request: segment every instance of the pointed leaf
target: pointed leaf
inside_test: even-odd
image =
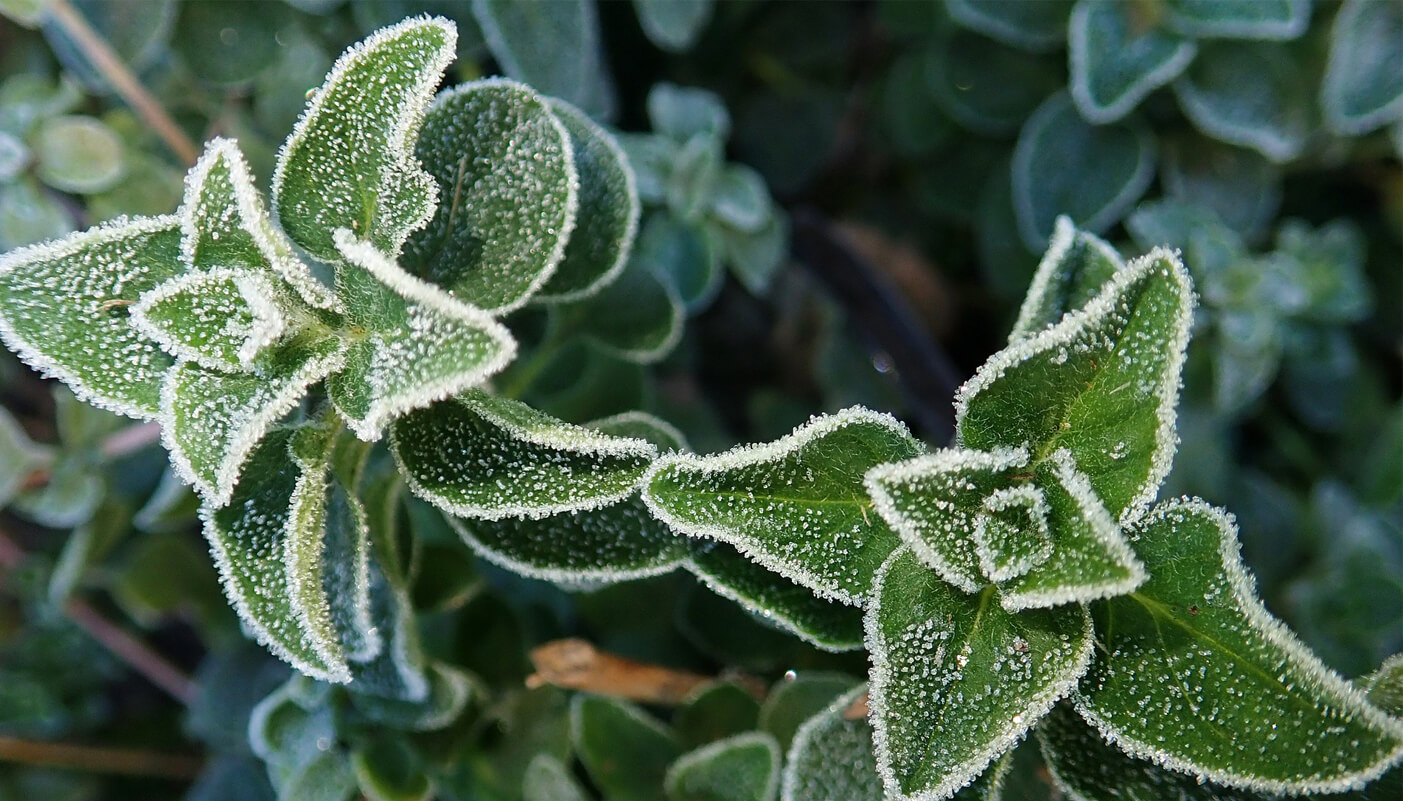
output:
[[[445,289],[463,301],[499,315],[523,305],[552,275],[560,262],[577,219],[579,181],[570,136],[547,102],[528,87],[499,78],[461,85],[440,95],[425,116],[416,152],[438,185],[439,208],[427,225],[408,239],[402,259],[404,269]]]
[[[876,759],[888,794],[917,799],[945,799],[983,773],[993,760],[1011,748],[1057,701],[1071,691],[1091,660],[1093,642],[1090,619],[1083,607],[1069,606],[1011,614],[995,604],[993,588],[969,596],[940,581],[906,548],[895,553],[878,574],[876,592],[866,614],[867,640],[872,659],[870,698]]]
[[[563,512],[600,508],[631,495],[657,451],[646,441],[613,437],[560,421],[517,401],[474,391],[405,416],[392,429],[391,447],[411,489],[420,496],[452,514],[488,520],[510,517],[539,518]]]
[[[873,752],[872,728],[862,710],[868,687],[864,684],[841,694],[822,711],[808,719],[797,731],[788,752],[782,780],[781,801],[883,801],[887,798]]]
[[[327,468],[324,451],[320,461],[306,458],[307,441],[325,436],[307,428],[295,432],[284,428],[267,435],[249,457],[247,477],[239,484],[229,505],[219,508],[203,506],[204,531],[230,603],[261,644],[305,674],[329,682],[346,682],[351,680],[329,616],[326,599],[320,585],[323,528],[316,502]],[[304,454],[296,459],[291,452],[295,444]]]
[[[1394,717],[1403,718],[1403,654],[1396,654],[1387,659],[1374,673],[1356,681],[1366,692],[1370,702]]]
[[[1071,0],[1044,0],[1040,2],[1022,2],[1018,0],[947,0],[946,7],[952,19],[960,24],[1011,46],[1037,51],[1056,50],[1063,43]]]
[[[581,695],[575,698],[570,709],[570,731],[575,750],[594,783],[608,798],[618,801],[655,801],[662,796],[664,775],[668,766],[680,755],[681,749],[672,733],[654,718],[631,704],[606,698]]]
[[[1166,22],[1172,28],[1183,35],[1201,38],[1281,40],[1295,39],[1305,31],[1311,12],[1311,0],[1175,0],[1166,5]]]
[[[773,737],[762,732],[748,732],[714,742],[683,755],[667,769],[664,785],[671,801],[774,801],[779,785],[780,751]]]
[[[217,269],[207,272],[191,272],[168,281],[145,293],[131,311],[131,324],[139,332],[160,344],[167,353],[212,371],[236,372],[251,369],[254,358],[283,335],[288,322],[279,308],[273,285],[261,274],[246,270]]]
[[[1128,114],[1151,92],[1177,78],[1197,53],[1197,44],[1158,27],[1146,27],[1136,19],[1139,8],[1112,0],[1081,0],[1072,11],[1068,32],[1071,95],[1082,115],[1093,124],[1105,124],[1116,121]]]
[[[349,323],[365,333],[348,348],[346,368],[328,381],[328,394],[355,433],[363,440],[374,441],[394,418],[475,386],[501,369],[515,356],[516,346],[508,330],[481,310],[460,302],[408,274],[367,242],[353,240],[347,231],[337,232],[338,248],[347,261],[338,271],[338,292],[347,305]]]
[[[1221,141],[1253,149],[1275,163],[1291,161],[1303,152],[1313,129],[1312,104],[1306,93],[1307,78],[1295,52],[1280,44],[1225,42],[1205,45],[1192,65],[1173,85],[1181,109],[1193,124],[1206,135]]]
[[[601,37],[595,4],[584,0],[566,0],[545,6],[508,0],[473,0],[472,9],[494,58],[509,76],[537,88],[545,94],[562,98],[599,120],[612,117],[616,102],[608,67],[603,57]]]
[[[1080,686],[1077,711],[1126,753],[1229,786],[1266,793],[1308,793],[1340,791],[1376,777],[1403,758],[1403,723],[1369,704],[1362,693],[1324,665],[1282,623],[1271,616],[1256,597],[1254,582],[1242,566],[1235,523],[1227,513],[1196,500],[1163,503],[1127,530],[1151,577],[1139,591],[1096,605],[1097,638],[1105,647]]]
[[[162,377],[174,360],[129,324],[129,308],[144,292],[184,271],[180,262],[178,220],[173,216],[116,221],[52,242],[12,251],[0,257],[0,338],[28,364],[45,375],[63,380],[81,399],[105,409],[141,419],[157,417]]]
[[[861,476],[874,465],[911,457],[923,447],[891,416],[856,407],[815,419],[776,442],[737,448],[711,457],[672,454],[661,457],[644,480],[643,497],[654,514],[675,529],[690,536],[711,538],[730,544],[754,561],[825,598],[860,606],[870,589],[873,574],[900,540],[879,516],[869,512]]]
[[[254,185],[251,173],[235,141],[218,138],[209,142],[203,155],[186,176],[184,198],[179,212],[182,232],[181,255],[190,269],[202,271],[233,270],[261,272],[269,271],[281,277],[306,304],[318,309],[342,311],[336,296],[312,275],[311,271],[295,254],[290,242],[273,224]]]
[[[246,462],[267,432],[298,405],[310,386],[344,365],[345,349],[336,338],[318,340],[295,340],[285,346],[265,351],[246,373],[227,373],[211,371],[191,363],[181,363],[169,370],[162,388],[162,442],[170,453],[172,465],[182,480],[193,485],[213,509],[229,503]]]
[[[370,241],[382,252],[397,255],[407,235],[429,221],[439,200],[432,177],[420,170],[412,151],[425,111],[447,64],[452,60],[457,36],[454,24],[441,18],[417,17],[378,31],[343,54],[315,94],[277,156],[272,188],[274,214],[293,241],[322,261],[338,264],[343,256],[332,237],[335,231],[345,228]]]
[[[640,204],[633,172],[626,157],[614,137],[574,107],[552,98],[550,108],[569,134],[579,186],[579,210],[562,259],[549,279],[535,297],[540,302],[560,302],[578,300],[593,294],[616,279],[626,264],[638,226]]]
[[[1059,448],[1067,448],[1113,517],[1125,521],[1142,512],[1154,498],[1170,464],[1176,442],[1174,424],[1180,377],[1192,320],[1194,297],[1188,274],[1174,254],[1158,249],[1119,271],[1085,307],[1067,314],[1060,323],[996,353],[960,390],[955,401],[959,441],[964,447],[982,449],[1027,447],[1035,465]]]
[[[588,339],[605,351],[620,358],[643,364],[656,362],[670,353],[681,339],[684,311],[681,301],[673,287],[653,273],[642,259],[642,251],[636,251],[617,279],[582,301],[559,307],[555,317],[559,336],[579,335]]]
[[[1333,130],[1342,135],[1361,135],[1403,116],[1403,76],[1396,66],[1403,57],[1403,9],[1396,3],[1349,0],[1340,9],[1331,28],[1330,53],[1320,92],[1321,103],[1326,121]]]
[[[323,502],[325,524],[323,590],[330,603],[331,620],[348,659],[357,662],[365,662],[377,656],[385,646],[380,630],[372,616],[372,603],[370,595],[370,549],[368,520],[365,509],[359,498],[338,479],[333,479],[326,488],[327,496]]]
[[[831,651],[847,651],[861,648],[863,640],[861,613],[854,608],[815,596],[813,592],[788,578],[748,559],[731,546],[721,542],[692,540],[690,544],[691,556],[685,567],[705,582],[709,590],[734,601],[765,622],[792,633],[820,650]]]

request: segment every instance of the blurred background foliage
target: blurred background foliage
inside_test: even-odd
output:
[[[530,403],[574,422],[641,407],[674,422],[700,452],[780,436],[812,414],[859,403],[898,414],[933,445],[948,441],[953,389],[1001,344],[1059,212],[1134,255],[1160,243],[1181,249],[1202,297],[1179,420],[1182,448],[1165,494],[1194,493],[1234,510],[1265,601],[1336,669],[1360,677],[1403,646],[1403,4],[1387,0],[1152,0],[853,2],[319,0],[0,0],[0,251],[43,240],[122,214],[164,214],[178,205],[186,157],[126,102],[55,7],[75,12],[103,37],[189,140],[236,136],[265,187],[276,150],[337,53],[376,28],[419,12],[446,14],[460,26],[452,82],[503,72],[576,104],[619,132],[645,208],[633,264],[656,275],[687,309],[685,336],[667,359],[645,366],[583,345],[541,354],[520,382]],[[426,655],[468,676],[465,703],[445,677],[438,708],[394,709],[298,678],[242,636],[205,552],[191,493],[171,477],[149,431],[87,406],[0,354],[0,799],[415,799],[659,798],[663,770],[682,751],[756,727],[787,743],[795,727],[864,675],[862,654],[824,655],[768,627],[683,574],[571,592],[478,562],[437,517],[411,502],[394,516],[409,560],[401,578]],[[653,707],[647,724],[628,706],[525,685],[530,647],[572,635],[618,655],[717,678],[676,706]],[[1034,756],[1022,748],[1006,798],[1045,796]],[[525,311],[512,321],[525,340],[544,324]]]

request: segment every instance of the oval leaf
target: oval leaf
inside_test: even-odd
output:
[[[617,279],[591,296],[577,303],[559,306],[555,314],[556,336],[562,338],[572,335],[582,336],[611,355],[640,364],[651,364],[669,354],[681,339],[684,314],[682,303],[672,286],[649,270],[643,261],[645,251],[638,249]]]
[[[1311,13],[1311,0],[1176,0],[1166,5],[1166,22],[1171,28],[1184,35],[1200,38],[1279,40],[1293,39],[1304,33]]]
[[[212,371],[237,372],[251,369],[256,355],[283,336],[287,322],[277,302],[274,286],[264,277],[251,271],[223,269],[182,275],[144,293],[131,311],[131,325],[178,359],[191,362]]]
[[[1283,46],[1274,44],[1233,42],[1205,45],[1194,63],[1174,85],[1181,109],[1194,125],[1206,135],[1222,141],[1255,150],[1273,162],[1280,163],[1295,159],[1304,149],[1312,131],[1311,102],[1304,92],[1307,82],[1297,56]]]
[[[780,752],[774,737],[760,732],[748,732],[714,742],[685,754],[670,766],[665,776],[664,785],[671,801],[773,801],[779,785]]]
[[[1151,92],[1177,78],[1198,52],[1195,43],[1156,27],[1145,27],[1135,18],[1140,8],[1113,0],[1081,0],[1072,11],[1068,32],[1071,95],[1083,117],[1094,124],[1105,124],[1117,121],[1129,113]]]
[[[1403,115],[1403,72],[1396,67],[1403,59],[1403,8],[1396,3],[1347,0],[1336,16],[1331,31],[1329,58],[1321,88],[1321,104],[1327,122],[1334,131],[1344,136],[1361,135]]]
[[[960,24],[1014,47],[1037,51],[1050,51],[1059,48],[1064,40],[1068,14],[1072,4],[1071,0],[1041,0],[1037,2],[1022,2],[1017,0],[948,0],[945,5],[950,17]]]

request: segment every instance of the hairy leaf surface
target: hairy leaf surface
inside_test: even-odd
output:
[[[250,270],[221,270],[187,273],[146,292],[131,310],[131,324],[141,333],[160,344],[167,353],[210,370],[232,372],[250,369],[255,356],[282,336],[288,323],[278,306],[273,285],[262,275]]]
[[[1149,93],[1173,80],[1186,68],[1197,52],[1195,43],[1157,27],[1146,27],[1136,20],[1137,7],[1110,0],[1081,0],[1072,11],[1068,31],[1071,95],[1080,111],[1088,121],[1098,124],[1114,122],[1131,112]]]
[[[611,355],[641,364],[653,363],[666,356],[680,342],[685,312],[675,289],[651,271],[641,260],[640,251],[635,251],[632,258],[615,280],[582,301],[560,307],[556,320],[561,335],[575,334],[585,337]]]
[[[664,785],[671,801],[774,801],[779,785],[780,752],[774,737],[761,732],[748,732],[712,742],[683,755],[670,766],[665,776]]]

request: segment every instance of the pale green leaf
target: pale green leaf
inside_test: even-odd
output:
[[[748,559],[731,546],[721,542],[692,540],[687,569],[703,580],[709,589],[738,603],[762,621],[789,632],[821,650],[832,651],[848,651],[862,647],[863,638],[861,614],[857,609],[815,596],[811,591],[788,578]]]
[[[1281,202],[1282,170],[1255,151],[1228,146],[1200,137],[1172,142],[1167,150],[1161,177],[1168,195],[1172,198],[1211,209],[1231,228],[1245,236],[1252,237],[1266,230],[1275,218]],[[1165,240],[1153,244],[1171,244]]]
[[[56,193],[40,185],[38,181],[29,176],[22,176],[18,181],[7,185],[0,185],[0,249],[7,250],[65,236],[74,230],[74,221],[70,211],[56,198]]]
[[[1166,23],[1180,34],[1200,38],[1255,39],[1262,40],[1289,40],[1300,36],[1306,29],[1311,11],[1311,0],[1173,0],[1166,4]]]
[[[960,24],[1011,46],[1038,51],[1047,51],[1059,48],[1064,40],[1071,0],[1040,0],[1036,2],[1021,0],[946,0],[946,7],[951,18]]]
[[[339,749],[330,749],[316,754],[306,761],[295,766],[281,782],[276,782],[280,799],[303,801],[347,801],[356,788],[356,782],[347,755]]]
[[[731,118],[722,99],[716,93],[697,87],[686,87],[663,81],[653,84],[646,101],[647,112],[654,131],[667,137],[680,146],[701,134],[704,138],[722,142],[729,138],[731,130]],[[666,159],[668,166],[674,159]]]
[[[349,229],[385,253],[398,254],[407,235],[427,222],[439,201],[432,177],[420,169],[412,151],[427,107],[442,74],[453,55],[457,37],[455,25],[441,18],[417,17],[378,31],[340,56],[279,152],[272,185],[274,215],[292,240],[317,258],[333,264],[343,260],[332,234],[339,229]]]
[[[663,783],[671,801],[774,801],[779,785],[780,752],[774,737],[760,732],[748,732],[716,741],[683,755],[669,767]]]
[[[799,728],[810,719],[830,706],[837,697],[852,689],[858,681],[842,673],[803,670],[790,672],[772,686],[760,710],[758,728],[775,736],[783,750],[788,750]]]
[[[113,187],[123,176],[123,142],[109,127],[96,119],[84,116],[63,116],[45,119],[40,124],[33,139],[37,175],[45,183],[62,191],[81,194],[94,194]]]
[[[986,450],[1027,447],[1033,466],[1065,447],[1114,518],[1125,521],[1142,512],[1153,500],[1170,466],[1176,441],[1174,425],[1180,378],[1193,315],[1194,296],[1189,276],[1175,255],[1160,249],[1121,268],[1085,307],[1067,314],[1060,323],[995,354],[960,390],[956,399],[958,439],[962,447]]]
[[[1276,164],[1291,161],[1303,152],[1313,129],[1312,104],[1305,88],[1308,82],[1298,54],[1280,44],[1227,42],[1204,45],[1192,65],[1173,85],[1181,109],[1193,124],[1206,135],[1225,142],[1253,149]]]
[[[452,514],[494,521],[505,517],[539,518],[558,513],[594,509],[619,501],[632,494],[657,451],[647,441],[614,437],[557,420],[518,401],[475,391],[412,413],[395,423],[390,445],[413,492]]]
[[[638,226],[640,204],[633,171],[614,137],[575,108],[559,100],[550,100],[550,107],[569,134],[579,183],[579,211],[562,259],[551,277],[535,296],[538,301],[551,302],[573,301],[592,295],[617,277],[626,264]]]
[[[394,418],[473,387],[503,368],[515,355],[516,345],[507,329],[483,311],[459,301],[407,273],[369,243],[355,240],[345,231],[337,232],[338,247],[347,260],[337,272],[338,293],[347,306],[349,323],[362,333],[350,343],[345,369],[328,380],[328,392],[334,404],[360,439],[373,442]]]
[[[586,0],[561,0],[557,2],[518,2],[514,0],[473,0],[472,9],[494,58],[509,76],[537,88],[543,93],[564,99],[598,120],[613,116],[616,100],[603,49],[595,4]]]
[[[997,604],[993,587],[970,596],[945,584],[906,548],[894,554],[877,575],[877,590],[866,614],[867,640],[873,663],[870,690],[875,755],[887,794],[912,799],[946,799],[980,775],[995,759],[1010,749],[1056,702],[1072,690],[1090,662],[1093,648],[1091,620],[1082,606],[1008,613]]]
[[[671,454],[659,459],[644,480],[643,497],[655,515],[683,534],[720,540],[740,550],[747,557],[823,597],[860,606],[869,591],[875,571],[900,541],[879,516],[871,512],[861,477],[876,464],[910,458],[923,449],[902,424],[890,416],[855,407],[838,414],[816,418],[777,442],[740,447],[711,457]]]
[[[70,456],[62,454],[50,470],[48,480],[42,487],[22,492],[13,500],[12,508],[26,518],[50,528],[68,529],[88,521],[101,503],[106,487],[101,477],[95,473],[85,456]]]
[[[823,710],[811,717],[798,728],[788,752],[782,780],[781,801],[883,801],[887,798],[873,751],[872,728],[863,709],[868,687],[864,683],[840,695]]]
[[[530,760],[522,780],[522,801],[589,801],[589,797],[581,787],[568,768],[556,757],[547,753],[539,753]]]
[[[779,269],[783,267],[789,252],[789,218],[781,211],[772,209],[765,224],[756,233],[740,231],[724,226],[719,228],[722,251],[733,275],[753,294],[760,296],[766,292]]]
[[[1068,32],[1071,95],[1082,115],[1090,122],[1100,124],[1115,122],[1128,114],[1151,92],[1177,78],[1197,54],[1197,44],[1158,27],[1144,25],[1137,17],[1140,7],[1113,0],[1080,0],[1072,11]]]
[[[633,263],[644,267],[673,289],[688,312],[696,312],[710,305],[720,291],[724,278],[715,242],[702,224],[687,224],[666,210],[650,213],[643,225],[632,258]]]
[[[335,337],[318,340],[295,340],[282,347],[265,351],[251,366],[250,372],[230,373],[212,371],[191,363],[180,363],[167,372],[161,395],[162,442],[170,453],[172,465],[183,480],[195,486],[211,508],[220,508],[230,501],[248,459],[268,431],[297,406],[311,385],[325,378],[344,364],[345,348]]]
[[[170,280],[143,294],[131,311],[131,324],[139,332],[160,344],[167,353],[213,371],[235,372],[251,370],[256,355],[282,337],[288,324],[278,304],[275,287],[262,274],[245,270],[217,269],[206,272],[192,272]]]
[[[774,213],[771,199],[763,177],[753,169],[743,164],[728,164],[723,169],[716,183],[710,212],[728,226],[749,233],[755,233],[765,227]]]
[[[319,493],[310,490],[326,480],[325,451],[319,461],[304,458],[325,435],[313,429],[271,431],[250,455],[246,477],[239,483],[229,504],[221,508],[203,507],[204,530],[229,601],[261,644],[302,672],[325,681],[346,682],[351,678],[330,620],[326,597],[321,587],[323,522],[317,512]],[[295,444],[303,459],[293,455]]]
[[[7,409],[0,407],[0,508],[4,507],[23,486],[31,471],[50,462],[53,457],[51,449],[39,446],[31,441]]]
[[[700,223],[708,209],[714,196],[724,163],[724,144],[720,139],[700,132],[684,143],[673,160],[670,171],[666,178],[664,188],[665,201],[669,210],[685,223],[695,225]]]
[[[656,362],[669,354],[681,339],[684,310],[675,288],[651,272],[641,249],[636,251],[618,278],[591,296],[579,302],[560,306],[555,315],[558,336],[578,335],[584,337],[609,354],[628,361],[644,364]]]
[[[443,288],[460,300],[499,315],[521,306],[551,277],[561,260],[576,221],[579,182],[570,135],[545,100],[528,87],[500,78],[456,86],[436,99],[423,121],[416,153],[438,185],[439,208],[425,228],[414,233],[406,244],[402,262],[406,270]]]
[[[63,380],[81,399],[105,409],[143,419],[157,417],[161,382],[173,359],[129,324],[129,307],[144,292],[181,273],[178,221],[174,216],[131,220],[121,219],[60,240],[11,251],[0,258],[0,338],[27,363],[45,375]]]
[[[685,52],[693,46],[712,17],[714,0],[633,0],[634,9],[644,33],[652,43],[662,49],[674,52]]]
[[[367,581],[370,602],[369,615],[383,647],[368,661],[353,661],[349,664],[354,691],[352,699],[365,714],[376,719],[388,716],[400,719],[416,720],[422,717],[436,725],[446,716],[455,717],[470,693],[466,679],[451,671],[428,672],[408,587],[392,576],[382,548],[393,543],[377,541],[367,564]],[[371,529],[373,536],[394,536],[383,525]]]
[[[47,12],[47,7],[50,0],[0,0],[0,14],[28,28],[37,28]]]
[[[1363,693],[1328,668],[1263,607],[1241,561],[1236,527],[1230,515],[1197,499],[1163,503],[1127,530],[1151,577],[1138,591],[1095,606],[1097,637],[1103,648],[1080,686],[1077,710],[1107,738],[1131,755],[1232,787],[1268,793],[1312,793],[1341,791],[1378,776],[1403,758],[1403,723],[1368,703]]]
[[[682,752],[673,733],[651,716],[629,703],[601,697],[580,695],[573,700],[570,709],[570,732],[576,753],[597,788],[613,801],[656,801],[662,796],[664,775],[668,767]]]
[[[1085,231],[1078,230],[1067,216],[1059,216],[1046,252],[1037,269],[1009,338],[1010,345],[1058,322],[1069,312],[1083,307],[1124,264],[1118,253],[1103,240]]]
[[[1330,53],[1320,92],[1321,105],[1327,122],[1334,131],[1343,135],[1361,135],[1403,115],[1403,71],[1397,67],[1403,57],[1403,8],[1396,3],[1347,0],[1336,16],[1331,30]]]
[[[1013,202],[1020,236],[1029,248],[1042,249],[1052,234],[1056,218],[1066,213],[1080,227],[1092,232],[1102,231],[1119,221],[1148,188],[1153,178],[1157,143],[1149,130],[1132,119],[1111,125],[1094,126],[1081,118],[1067,93],[1061,91],[1045,100],[1024,123],[1014,150],[1011,168]]]
[[[69,534],[49,576],[47,591],[49,601],[57,608],[61,608],[72,594],[80,587],[88,571],[102,561],[131,529],[131,515],[118,501],[109,501]]]
[[[354,692],[350,698],[357,711],[374,723],[405,731],[421,732],[441,730],[458,720],[468,705],[481,691],[474,689],[474,680],[470,674],[441,662],[434,662],[423,669],[424,692],[420,699],[408,699]],[[353,669],[354,679],[350,689],[358,689],[363,677],[362,673]]]

